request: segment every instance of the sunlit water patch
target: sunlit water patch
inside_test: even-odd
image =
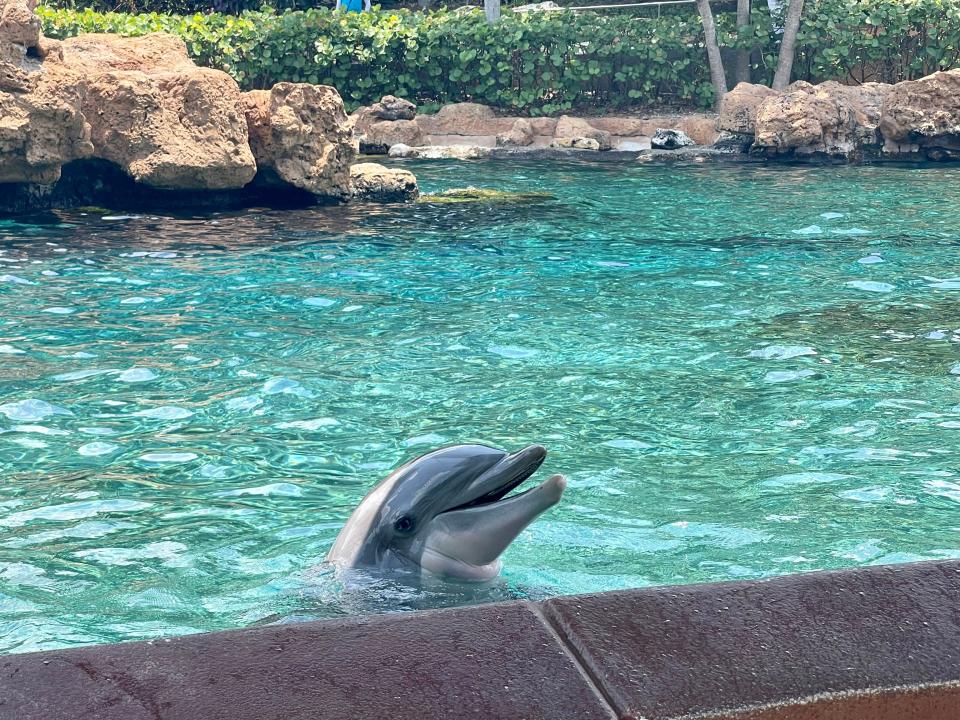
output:
[[[797,571],[958,555],[960,402],[960,172],[945,169],[652,167],[627,164],[510,163],[432,163],[413,166],[427,192],[465,185],[552,193],[533,202],[341,208],[181,217],[74,214],[0,226],[0,651],[20,651],[348,614],[670,583],[757,577]],[[410,586],[379,577],[338,578],[319,564],[350,511],[369,488],[401,461],[454,441],[514,448],[540,441],[552,450],[545,469],[571,478],[564,502],[525,531],[507,552],[503,580],[490,586]]]

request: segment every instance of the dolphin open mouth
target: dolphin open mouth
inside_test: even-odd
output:
[[[458,498],[461,502],[436,515],[430,523],[425,537],[420,563],[423,568],[431,572],[467,580],[486,580],[496,575],[500,568],[499,557],[515,538],[538,516],[558,502],[566,486],[566,479],[561,475],[554,475],[538,485],[515,495],[509,494],[537,471],[547,455],[543,446],[533,445],[506,456],[465,487]]]
[[[531,445],[515,453],[508,455],[480,476],[467,488],[466,493],[475,495],[472,499],[450,508],[446,512],[483,506],[498,502],[536,473],[545,460],[548,451],[541,445]],[[518,497],[530,491],[529,489],[514,496]]]

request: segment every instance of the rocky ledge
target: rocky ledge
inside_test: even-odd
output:
[[[379,103],[358,109],[353,115],[360,151],[369,154],[387,154],[398,157],[469,159],[534,151],[543,154],[550,150],[635,152],[657,146],[657,142],[708,145],[717,139],[716,116],[705,113],[678,115],[609,115],[586,118],[569,116],[529,118],[499,115],[493,108],[475,103],[457,103],[445,106],[434,114],[418,114],[416,105],[406,100],[387,95]]]
[[[189,58],[183,41],[170,35],[154,34],[136,38],[91,34],[58,42],[43,37],[30,0],[0,0],[0,211],[13,212],[81,204],[124,203],[170,204],[241,203],[272,197],[307,202],[338,202],[353,198],[384,202],[416,198],[416,181],[410,173],[379,168],[375,190],[370,183],[355,184],[351,172],[357,150],[350,121],[337,91],[329,86],[281,83],[268,90],[242,93],[234,80],[224,72],[196,66]]]
[[[723,98],[717,125],[722,134],[719,145],[772,159],[864,161],[890,160],[939,161],[960,159],[960,73],[959,69],[935,73],[918,80],[901,82],[895,85],[871,83],[851,87],[830,81],[816,86],[803,82],[795,82],[780,93],[763,86],[741,83]]]

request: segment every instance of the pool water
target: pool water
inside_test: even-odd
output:
[[[552,194],[540,201],[246,212],[192,217],[129,216],[121,208],[0,224],[0,652],[24,651],[389,609],[727,579],[960,555],[960,170],[939,168],[783,168],[504,161],[411,164],[427,193],[466,185]],[[537,441],[551,449],[543,472],[564,472],[571,481],[563,502],[524,532],[506,553],[503,578],[488,586],[426,591],[372,579],[358,595],[319,564],[359,498],[399,463],[440,445],[478,441],[512,450]]]

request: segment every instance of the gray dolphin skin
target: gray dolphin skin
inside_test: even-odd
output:
[[[495,577],[501,569],[500,555],[528,524],[559,501],[567,484],[563,475],[555,475],[527,491],[511,496],[506,496],[536,472],[546,458],[546,449],[534,444],[512,454],[483,445],[456,445],[431,452],[400,467],[375,487],[357,507],[338,536],[326,560],[340,567],[369,567],[381,570],[408,569],[464,580],[483,581]]]

